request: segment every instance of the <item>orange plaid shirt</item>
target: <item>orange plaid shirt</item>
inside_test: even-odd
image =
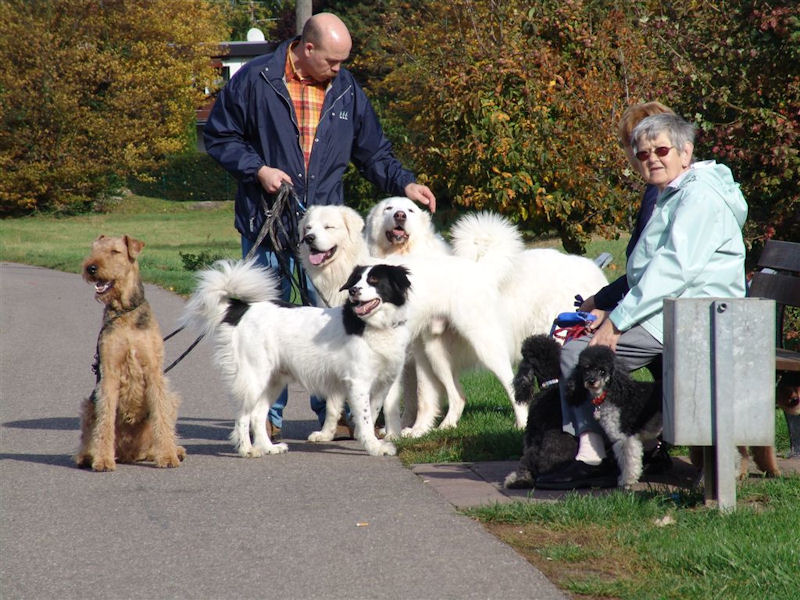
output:
[[[308,169],[309,161],[322,108],[328,83],[320,83],[311,78],[301,78],[296,71],[292,58],[292,45],[287,53],[285,68],[285,81],[293,104],[300,136],[299,142],[304,155],[306,171]]]

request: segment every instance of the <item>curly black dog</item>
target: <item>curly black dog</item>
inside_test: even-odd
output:
[[[662,389],[660,385],[649,382],[640,382],[632,380],[609,346],[589,346],[581,352],[574,377],[569,382],[570,386],[583,385],[589,392],[595,407],[595,417],[612,443],[613,451],[621,472],[618,482],[619,486],[628,489],[638,481],[643,472],[643,441],[656,439],[662,431]],[[569,402],[580,398],[580,394],[569,394]]]
[[[524,341],[521,349],[523,358],[513,382],[516,403],[530,403],[524,439],[523,455],[516,470],[507,476],[504,483],[506,488],[532,488],[536,476],[550,471],[558,465],[573,458],[577,450],[576,438],[562,430],[562,418],[558,382],[560,374],[560,343],[544,334],[529,337]],[[538,392],[534,388],[534,383],[538,384]]]

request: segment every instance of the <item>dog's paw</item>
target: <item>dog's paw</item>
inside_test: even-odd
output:
[[[91,467],[93,471],[100,472],[105,472],[114,471],[116,468],[116,464],[113,458],[96,458],[92,461]]]
[[[181,460],[177,453],[171,455],[167,455],[157,456],[154,458],[155,466],[159,468],[174,468],[180,466]]]
[[[315,431],[310,434],[307,439],[311,442],[328,442],[334,440],[334,434],[329,432],[321,431]]]
[[[387,441],[395,441],[399,439],[400,439],[401,435],[397,433],[386,433],[384,429],[384,432],[381,438]]]
[[[450,417],[445,417],[438,426],[438,429],[444,430],[449,429],[455,428],[457,425],[457,420],[449,418]]]
[[[405,438],[419,438],[428,433],[427,429],[411,427],[408,427],[401,430],[400,435]]]
[[[623,489],[627,491],[631,491],[638,480],[627,480],[623,477],[621,475],[618,479],[618,487]]]
[[[508,489],[521,489],[532,488],[534,485],[534,480],[530,472],[526,470],[520,470],[509,473],[504,480],[504,487]]]
[[[87,468],[91,467],[92,461],[92,455],[84,453],[79,453],[74,457],[74,461],[77,467],[82,468]]]
[[[365,443],[365,448],[368,454],[372,456],[394,456],[397,452],[396,447],[390,442],[377,440],[373,441],[369,441]]]
[[[273,454],[282,454],[288,452],[288,445],[285,443],[277,443],[263,449],[264,454],[272,455]]]
[[[185,448],[181,446],[176,446],[176,452],[179,459],[181,461],[185,460],[187,454]]]
[[[237,447],[237,452],[241,457],[246,458],[257,458],[262,456],[263,452],[258,448],[249,444],[247,447],[241,446]]]

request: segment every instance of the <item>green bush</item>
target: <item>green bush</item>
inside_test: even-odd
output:
[[[128,185],[132,192],[138,195],[162,198],[173,201],[213,201],[234,200],[237,182],[207,154],[199,152],[170,156],[164,167],[150,174],[146,179],[130,179]]]

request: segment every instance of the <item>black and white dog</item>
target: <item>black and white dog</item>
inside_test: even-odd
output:
[[[348,290],[348,302],[343,306],[333,308],[289,307],[280,302],[277,276],[270,270],[255,266],[250,262],[219,261],[210,269],[201,272],[198,287],[186,305],[183,322],[197,326],[214,336],[216,348],[215,359],[239,409],[231,439],[241,457],[287,452],[285,443],[272,444],[265,427],[269,407],[286,385],[292,382],[299,383],[310,393],[327,399],[326,419],[322,429],[309,435],[310,441],[331,441],[345,402],[349,403],[355,426],[355,435],[370,455],[392,455],[396,453],[395,445],[375,438],[374,419],[391,386],[398,378],[404,363],[410,334],[406,325],[407,297],[411,285],[405,267],[382,264],[356,267],[342,288]]]
[[[662,431],[662,390],[660,385],[649,382],[640,382],[632,380],[609,346],[589,346],[581,352],[576,370],[570,383],[575,393],[570,395],[570,401],[578,401],[584,396],[575,389],[582,385],[588,390],[595,406],[595,417],[612,443],[613,451],[621,472],[618,482],[619,486],[628,489],[638,481],[643,471],[643,441],[656,439]]]
[[[535,478],[552,470],[558,465],[574,458],[577,451],[577,439],[562,430],[562,414],[559,393],[560,361],[561,345],[545,333],[527,337],[521,348],[522,358],[514,380],[515,402],[529,404],[528,418],[524,436],[523,455],[516,470],[507,476],[504,483],[505,488],[533,488]],[[538,384],[538,392],[534,388],[534,383]]]

